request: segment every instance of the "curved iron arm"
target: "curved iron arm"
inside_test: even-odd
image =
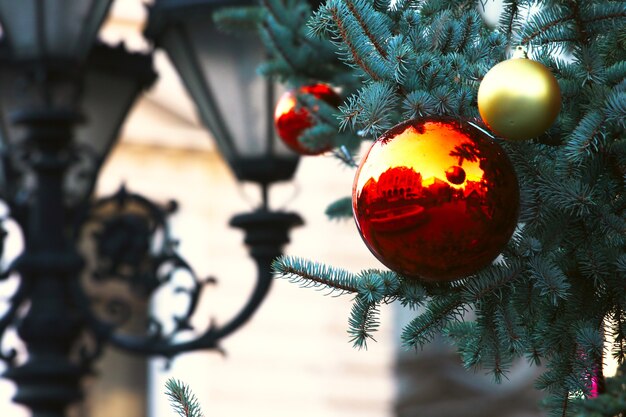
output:
[[[231,219],[230,225],[245,231],[245,242],[249,247],[250,254],[255,261],[258,272],[255,287],[247,302],[235,316],[221,327],[212,322],[203,333],[192,340],[181,342],[174,341],[175,332],[167,336],[162,334],[159,326],[155,334],[140,337],[115,333],[117,325],[103,322],[91,311],[89,299],[78,285],[74,290],[74,296],[85,315],[90,328],[94,332],[98,347],[108,343],[118,348],[133,354],[161,356],[170,359],[180,353],[203,349],[213,349],[220,350],[219,342],[245,324],[256,311],[268,293],[273,279],[271,268],[272,261],[282,253],[282,246],[289,242],[288,233],[291,228],[303,224],[302,219],[296,213],[274,212],[265,209],[260,209],[254,212],[237,215]],[[191,298],[190,305],[185,316],[175,318],[184,329],[189,329],[188,320],[195,310],[203,285],[211,280],[200,282],[195,276],[190,266],[174,252],[166,259],[191,272],[197,285],[190,292]],[[149,204],[149,209],[164,222],[165,218],[148,199],[129,193],[122,189],[116,198],[119,202],[131,198],[143,204]],[[102,201],[114,201],[110,198]]]

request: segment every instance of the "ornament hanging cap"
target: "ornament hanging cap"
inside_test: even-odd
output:
[[[526,47],[522,45],[518,45],[516,48],[514,53],[513,54],[512,58],[523,58],[528,59],[527,49]]]

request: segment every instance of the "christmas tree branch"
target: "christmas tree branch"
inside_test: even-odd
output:
[[[337,8],[330,8],[329,11],[337,27],[339,35],[350,52],[352,60],[356,64],[367,73],[372,80],[380,81],[381,77],[377,74],[374,71],[360,56],[355,45],[351,40],[346,29],[342,20],[339,16],[339,12]]]
[[[582,19],[585,25],[592,23],[617,19],[622,19],[626,18],[626,12],[625,7],[622,3],[621,5],[615,5],[615,7],[621,7],[621,10],[616,11],[604,14],[599,14],[596,16],[590,18],[586,17]]]
[[[368,301],[361,296],[357,296],[354,301],[349,320],[349,328],[348,332],[351,336],[350,342],[352,342],[354,347],[360,349],[367,348],[367,339],[375,340],[372,335],[378,328],[380,323],[378,319],[379,311],[376,302]]]
[[[553,261],[544,259],[540,255],[530,259],[528,263],[530,270],[531,276],[534,280],[535,287],[539,289],[542,296],[547,296],[553,305],[557,305],[560,300],[567,298],[571,286],[568,281],[566,276]]]
[[[520,41],[521,44],[525,45],[530,43],[538,37],[546,37],[542,41],[538,43],[539,45],[551,42],[580,42],[585,45],[585,39],[589,38],[589,34],[587,31],[591,23],[608,22],[617,19],[624,19],[626,16],[626,9],[623,4],[607,4],[602,6],[606,7],[610,7],[606,12],[596,7],[587,8],[582,12],[577,1],[569,1],[570,13],[563,16],[559,16],[560,9],[554,8],[546,10],[541,12],[530,21],[537,24],[529,25],[535,28],[531,33],[524,36]],[[554,37],[547,36],[552,29],[569,21],[575,22],[574,28],[576,32],[570,36]],[[553,16],[551,19],[546,16]]]
[[[336,118],[331,116],[336,116],[337,109],[322,100],[318,99],[313,94],[297,94],[297,100],[300,105],[313,110],[309,112],[314,119],[319,123],[323,123],[334,128],[334,134],[337,133],[338,124]]]
[[[585,26],[586,26],[577,0],[569,0],[568,2],[570,10],[572,10],[572,16],[575,23],[575,27],[577,35],[578,40],[581,45],[587,46],[589,42],[589,37],[586,31]]]
[[[527,45],[537,37],[541,35],[545,35],[548,30],[556,26],[569,20],[573,19],[573,14],[568,15],[559,17],[552,20],[548,21],[541,22],[541,26],[536,26],[534,31],[529,34],[525,36],[520,40],[520,44]]]
[[[203,417],[198,400],[189,387],[180,381],[171,378],[166,381],[166,390],[165,394],[169,399],[172,406],[179,415],[181,417]]]
[[[264,15],[264,11],[261,7],[255,6],[251,6],[247,7],[226,7],[215,11],[213,18],[220,30],[227,32],[241,31],[242,29],[252,31],[256,30],[258,24],[262,19]]]
[[[273,51],[279,54],[281,59],[295,72],[299,69],[299,66],[292,60],[291,55],[282,46],[279,39],[270,24],[266,20],[261,26],[263,31],[266,35],[268,41],[269,41]]]
[[[329,219],[343,219],[352,218],[353,214],[352,209],[352,197],[344,197],[330,204],[327,208],[325,212]]]
[[[507,44],[510,46],[515,28],[514,23],[517,18],[519,12],[519,8],[516,0],[505,0],[502,5],[503,7],[502,14],[500,19],[500,23],[504,28],[504,32],[506,35],[507,40]]]
[[[403,329],[402,336],[403,344],[408,347],[416,348],[425,344],[431,341],[436,331],[441,330],[446,323],[450,321],[453,317],[460,318],[465,310],[465,303],[460,295],[453,294],[448,296],[444,296],[431,300],[426,311],[414,319]]]
[[[297,33],[306,22],[306,17],[309,17],[310,13],[310,9],[308,4],[300,4],[294,7],[290,7],[282,2],[281,0],[261,0],[262,4],[278,24],[289,28],[292,32]],[[295,40],[297,44],[305,44],[314,50],[311,52],[318,52],[321,45],[317,42],[311,41],[313,40],[306,36],[297,36]]]
[[[481,275],[467,280],[466,284],[462,287],[462,293],[467,303],[474,303],[510,284],[522,276],[521,271],[522,269],[519,262],[515,262],[510,266],[496,265],[482,271]]]
[[[358,277],[350,272],[339,268],[332,267],[305,259],[286,256],[282,256],[273,261],[272,268],[279,278],[285,278],[293,282],[301,283],[305,287],[328,287],[331,291],[338,290],[343,292],[358,293]]]
[[[261,3],[278,24],[285,26],[293,25],[294,21],[298,19],[294,19],[295,16],[287,9],[281,0],[261,0]]]
[[[357,126],[357,124],[363,135],[369,135],[376,137],[393,125],[394,110],[396,106],[397,100],[393,86],[387,82],[373,82],[360,90],[358,93],[348,98],[347,103],[340,107],[341,115],[342,119],[340,125],[342,128],[349,125],[353,128]]]
[[[499,340],[506,341],[508,350],[520,356],[524,351],[525,347],[523,341],[523,330],[519,324],[519,318],[509,305],[496,307],[495,317],[496,331]]]
[[[626,318],[623,311],[618,309],[614,312],[613,317],[614,324],[611,330],[612,336],[614,340],[612,353],[614,358],[620,363],[626,363]]]
[[[490,327],[490,335],[492,340],[490,352],[493,359],[489,362],[482,360],[487,363],[485,365],[490,368],[490,373],[493,374],[494,381],[499,384],[502,382],[502,379],[508,369],[509,365],[507,364],[505,359],[501,348],[500,343],[496,336],[496,334]]]
[[[362,30],[365,35],[369,40],[378,53],[383,59],[387,59],[387,53],[381,44],[377,37],[375,37],[365,21],[364,17],[359,11],[356,6],[354,0],[344,0],[347,7],[351,14],[355,18]],[[365,13],[376,13],[372,7],[362,1],[357,0],[361,8],[366,8]],[[390,33],[384,33],[382,37],[384,40],[390,37]]]
[[[563,398],[562,406],[562,410],[561,417],[567,417],[569,401],[569,393],[567,390]]]

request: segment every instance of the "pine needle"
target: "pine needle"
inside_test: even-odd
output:
[[[166,389],[165,393],[169,399],[172,407],[181,417],[204,417],[197,399],[189,387],[180,381],[171,378],[167,380],[165,385]]]

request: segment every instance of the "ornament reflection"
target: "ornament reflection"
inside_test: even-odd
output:
[[[513,166],[500,146],[477,128],[452,119],[439,118],[420,121],[412,120],[394,127],[373,144],[358,169],[353,192],[353,206],[356,223],[366,244],[375,256],[388,267],[408,277],[430,281],[451,281],[473,274],[494,260],[509,240],[517,223],[519,200],[519,189]]]

